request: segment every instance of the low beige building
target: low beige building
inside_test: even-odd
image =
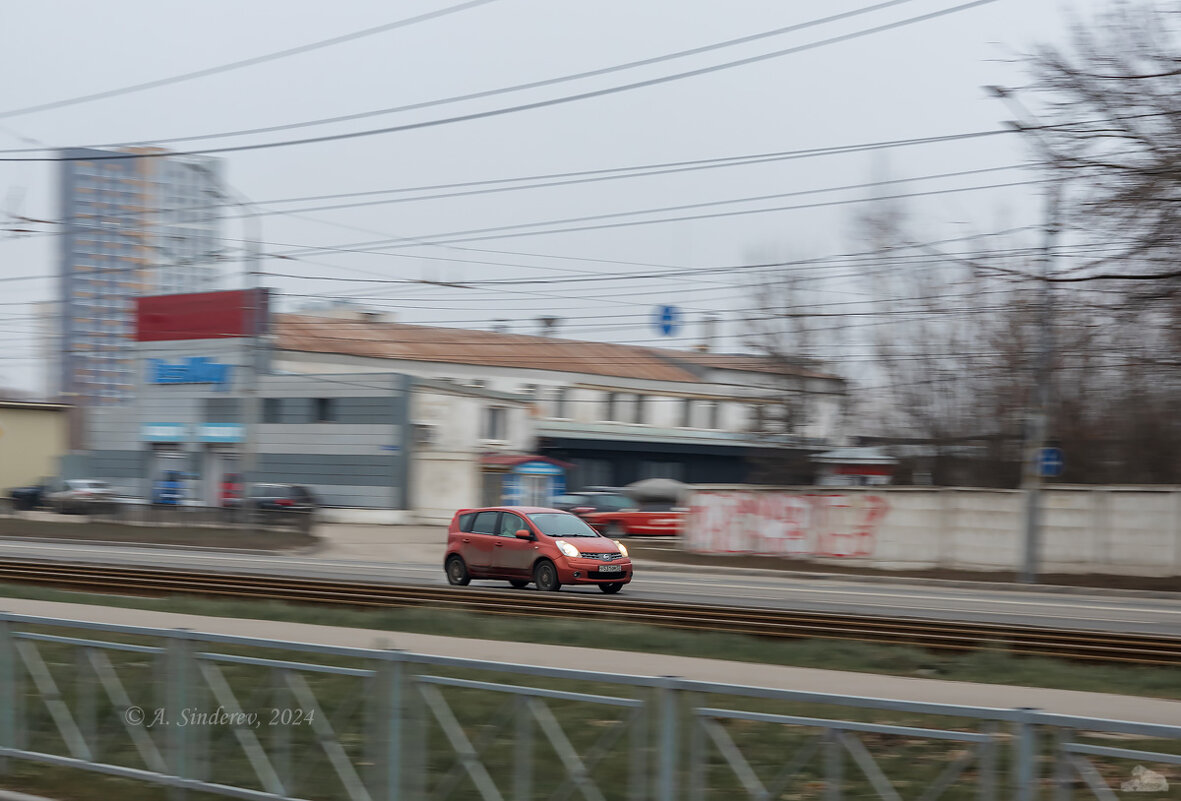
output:
[[[27,485],[43,478],[57,476],[59,458],[66,453],[69,405],[50,403],[0,400],[0,490]]]

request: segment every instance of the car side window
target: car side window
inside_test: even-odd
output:
[[[468,513],[459,516],[459,521],[458,525],[461,532],[471,532],[471,528],[475,517],[475,513]]]
[[[517,515],[508,513],[502,513],[499,535],[503,537],[514,537],[516,531],[523,529],[528,529],[523,520]]]
[[[476,516],[471,529],[472,533],[495,535],[497,531],[496,523],[499,512],[491,511],[479,512]]]

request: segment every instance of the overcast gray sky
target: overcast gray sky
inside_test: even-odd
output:
[[[944,17],[732,69],[614,95],[444,126],[334,142],[223,154],[231,186],[253,201],[388,189],[964,133],[996,128],[1010,115],[980,87],[1026,80],[1012,58],[1038,41],[1062,41],[1069,15],[1102,7],[1100,0],[1001,0]],[[223,74],[64,108],[0,118],[0,149],[146,141],[283,124],[409,104],[585,71],[692,48],[867,6],[870,1],[693,0],[497,1],[409,27]],[[4,70],[0,112],[161,78],[289,48],[458,4],[459,0],[313,2],[304,0],[47,2],[0,5],[0,55]],[[1029,154],[1010,136],[552,188],[314,212],[308,218],[268,215],[261,224],[267,252],[363,242],[839,186],[875,180],[1018,164]],[[757,251],[813,258],[860,249],[854,235],[856,204],[599,230],[474,241],[465,252],[446,247],[380,248],[381,253],[319,252],[301,261],[267,259],[266,270],[339,278],[388,277],[457,281],[505,277],[569,277],[576,273],[631,273],[652,268],[587,259],[692,267],[738,264]],[[657,339],[648,317],[657,304],[674,303],[694,322],[708,312],[722,313],[728,348],[740,346],[743,309],[752,305],[741,275],[713,274],[692,281],[648,280],[519,287],[519,292],[395,286],[274,278],[265,283],[297,295],[360,294],[410,322],[481,327],[498,318],[514,320],[513,331],[533,331],[533,317],[554,313],[571,337],[686,346],[701,334],[690,324],[681,338]],[[198,148],[271,141],[448,117],[632,82],[799,45],[959,5],[965,0],[913,0],[874,13],[688,58],[510,95],[314,128],[200,142]],[[5,284],[0,331],[7,341],[0,382],[36,388],[34,329],[26,303],[53,299],[56,258],[52,236],[0,238],[0,277],[44,276]],[[1039,222],[1036,186],[950,194],[908,201],[919,227],[933,240]],[[52,163],[0,163],[2,210],[48,220],[59,216]],[[909,192],[1018,181],[1037,175],[1014,170],[908,184],[884,192]],[[705,213],[868,197],[860,190],[703,209]],[[236,256],[244,228],[233,217],[225,222],[226,249]],[[448,262],[440,258],[505,262],[526,267]]]

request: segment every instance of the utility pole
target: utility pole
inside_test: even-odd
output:
[[[1052,180],[1047,185],[1045,204],[1045,218],[1039,270],[1040,287],[1037,319],[1038,347],[1032,373],[1033,383],[1033,397],[1028,417],[1022,456],[1022,488],[1024,496],[1022,562],[1018,580],[1025,584],[1037,584],[1040,563],[1043,502],[1042,494],[1043,484],[1041,457],[1047,444],[1051,401],[1051,381],[1054,346],[1053,327],[1053,295],[1051,278],[1055,261],[1056,246],[1061,224],[1062,180]],[[1011,91],[1003,87],[991,86],[985,88],[1017,113],[1019,121],[1010,123],[1018,132],[1033,131],[1049,162],[1053,161],[1053,152],[1041,133],[1040,126],[1028,124],[1031,114]]]
[[[245,288],[249,302],[250,331],[247,341],[246,374],[243,386],[241,419],[243,427],[243,432],[240,474],[242,492],[239,507],[248,521],[251,515],[247,503],[250,485],[254,482],[257,471],[257,430],[259,422],[259,400],[258,395],[259,375],[263,368],[261,341],[265,319],[262,295],[259,285],[259,267],[261,242],[260,221],[256,213],[244,215],[244,222],[249,224],[250,231],[247,235],[245,270]],[[249,208],[245,202],[239,204],[245,213]]]
[[[1023,456],[1022,488],[1024,492],[1024,534],[1022,568],[1020,574],[1020,583],[1035,584],[1038,580],[1041,547],[1042,501],[1042,473],[1041,456],[1047,443],[1054,343],[1053,332],[1053,297],[1051,280],[1055,246],[1060,226],[1059,215],[1061,188],[1057,180],[1048,185],[1046,196],[1046,216],[1040,269],[1041,288],[1038,306],[1038,328],[1039,344],[1034,370],[1034,394]]]

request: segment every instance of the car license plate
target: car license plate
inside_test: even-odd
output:
[[[622,566],[618,565],[600,565],[597,570],[601,573],[618,573],[622,572]]]

